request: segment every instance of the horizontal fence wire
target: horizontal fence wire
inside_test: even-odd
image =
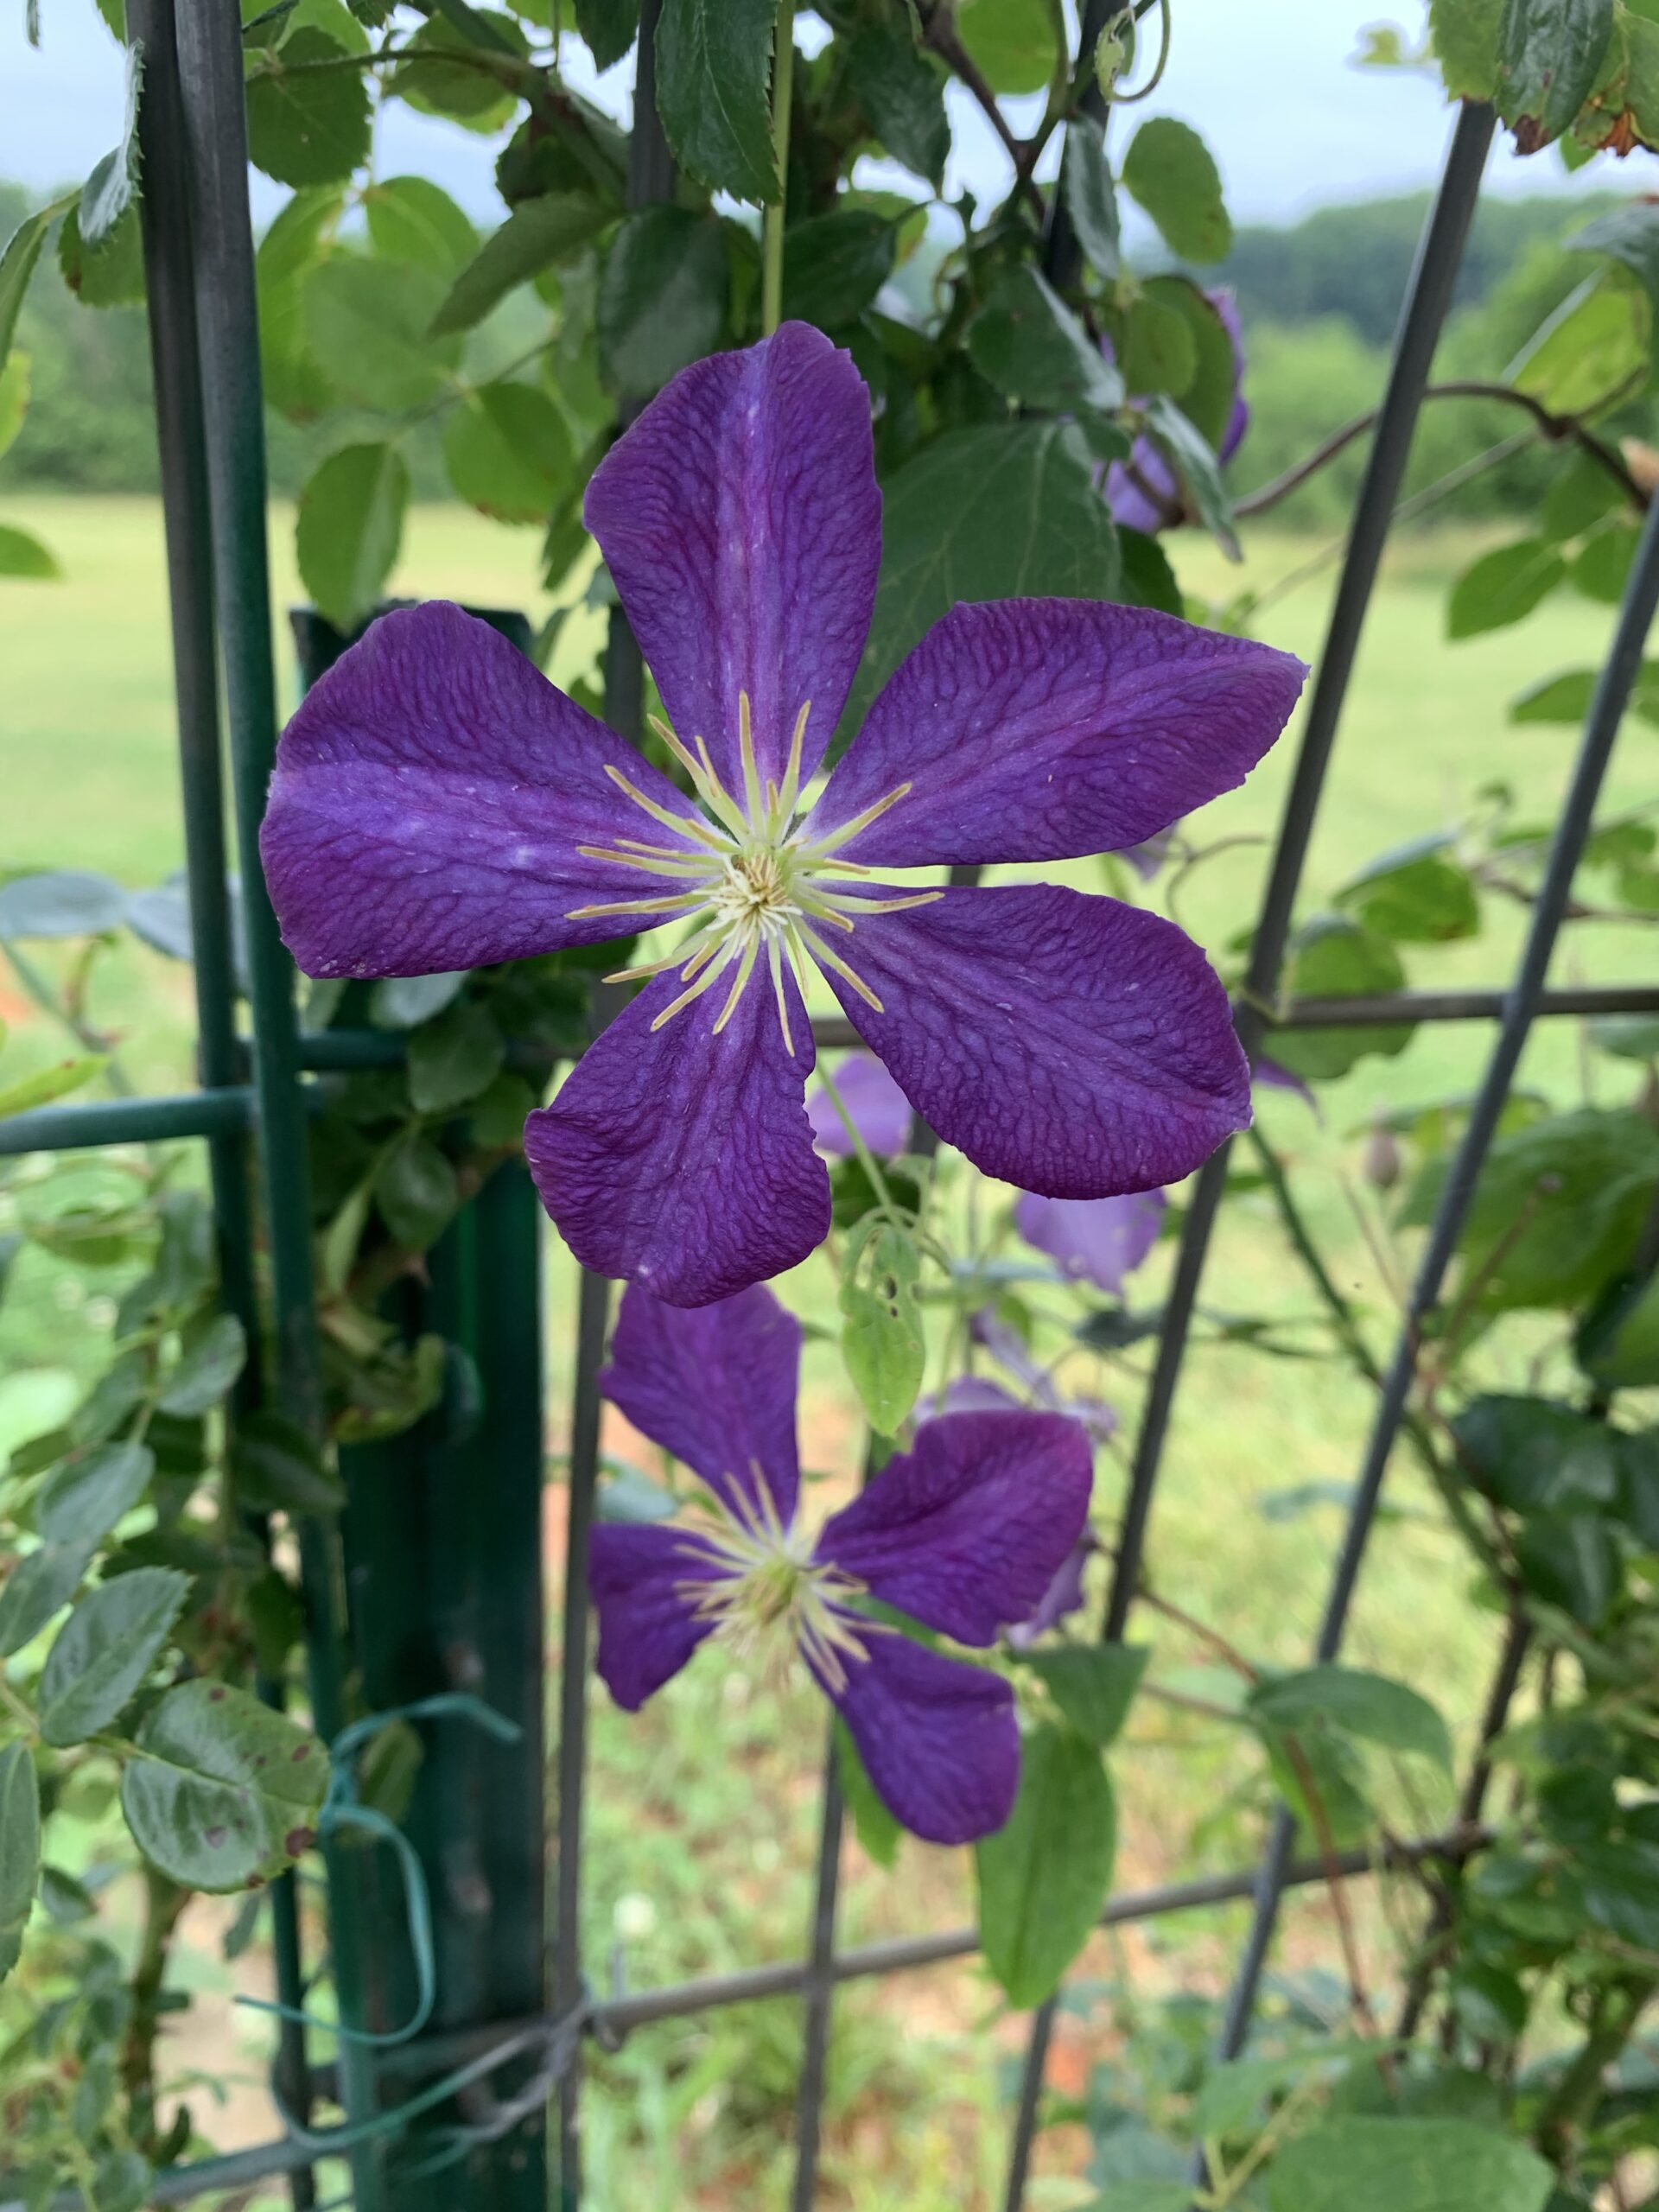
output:
[[[1459,115],[1408,286],[1389,372],[1269,872],[1235,1018],[1242,1042],[1254,1064],[1277,998],[1292,919],[1338,729],[1436,346],[1449,307],[1496,120],[1489,105],[1469,105]],[[1198,1173],[1185,1218],[1125,1499],[1103,1634],[1109,1643],[1122,1640],[1141,1573],[1154,1495],[1212,1230],[1228,1182],[1230,1140],[1213,1154]],[[1057,1996],[1039,2006],[1034,2015],[1013,2130],[1004,2200],[1005,2212],[1018,2212],[1023,2204]]]

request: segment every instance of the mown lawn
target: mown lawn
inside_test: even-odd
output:
[[[760,1694],[709,1653],[641,1719],[626,1721],[596,1697],[589,1892],[590,1959],[602,1974],[613,1945],[632,1985],[795,1950],[807,1912],[821,1731],[810,1701]],[[55,547],[67,575],[59,586],[0,584],[0,868],[84,864],[137,883],[157,880],[181,861],[158,508],[150,501],[8,499],[4,509]],[[1444,590],[1475,542],[1451,536],[1408,543],[1395,558],[1374,607],[1309,868],[1309,911],[1371,855],[1459,820],[1493,782],[1511,785],[1526,817],[1548,817],[1568,772],[1573,732],[1507,724],[1504,701],[1540,675],[1596,658],[1611,621],[1607,608],[1561,598],[1517,630],[1454,647],[1442,642]],[[1329,1503],[1287,1516],[1274,1494],[1351,1480],[1370,1409],[1368,1388],[1329,1363],[1270,1359],[1234,1344],[1200,1342],[1191,1357],[1153,1527],[1149,1571],[1157,1587],[1262,1659],[1292,1663],[1311,1638],[1339,1514]],[[1019,2040],[982,1978],[967,1969],[912,1976],[842,1998],[824,2202],[920,2212],[990,2205],[1004,2131],[1004,2062]],[[798,2018],[778,2002],[649,2031],[597,2069],[588,2137],[596,2202],[606,2212],[780,2202]],[[1275,1095],[1262,1109],[1344,1288],[1385,1344],[1392,1294],[1355,1220],[1358,1205],[1395,1275],[1409,1268],[1411,1239],[1395,1237],[1357,1172],[1363,1138],[1377,1112],[1467,1090],[1488,1042],[1482,1029],[1433,1029],[1322,1092],[1320,1116]],[[1469,1573],[1416,1471],[1402,1463],[1391,1478],[1401,1515],[1379,1529],[1351,1632],[1351,1656],[1414,1680],[1466,1728],[1490,1662],[1493,1624],[1468,1601]],[[1120,1760],[1122,1883],[1135,1885],[1247,1859],[1262,1809],[1255,1764],[1224,1727],[1144,1701]],[[416,510],[397,589],[542,610],[533,591],[535,541],[452,508]],[[1217,950],[1249,925],[1292,753],[1289,741],[1249,788],[1203,819],[1203,841],[1238,840],[1187,879],[1180,918]],[[124,1058],[148,1088],[187,1079],[189,995],[184,972],[134,948],[112,955],[93,988],[91,1017],[129,1033]],[[1262,1196],[1230,1202],[1205,1291],[1207,1338],[1219,1317],[1311,1314],[1313,1302]],[[82,1306],[40,1278],[52,1308],[9,1314],[0,1335],[0,1447],[37,1426],[39,1405],[94,1344]],[[971,1916],[970,1870],[913,1843],[886,1875],[849,1846],[846,1933],[854,1940]],[[1133,1971],[1142,1991],[1217,1984],[1238,1916],[1219,1911],[1099,1948],[1091,1973]],[[845,1482],[859,1440],[830,1351],[818,1345],[810,1360],[807,1464]],[[1503,981],[1523,918],[1491,903],[1480,939],[1412,957],[1412,981],[1447,985]],[[1561,977],[1608,980],[1652,973],[1650,936],[1609,928],[1577,937],[1557,966]],[[1522,1078],[1571,1103],[1590,1079],[1575,1024],[1557,1023],[1530,1048]],[[1326,605],[1324,579],[1276,603],[1262,634],[1313,658]],[[1653,733],[1633,723],[1624,734],[1609,804],[1646,803],[1655,792]],[[554,1246],[551,1445],[563,1431],[570,1268]],[[1402,1828],[1445,1812],[1445,1785],[1419,1772],[1387,1782],[1390,1815]],[[1110,2030],[1063,2019],[1055,2078],[1077,2088]],[[4,1065],[21,1069],[52,1042],[3,974],[0,1014],[17,1027]],[[1077,2204],[1076,2140],[1059,2133],[1045,2145],[1041,2205]],[[1325,1908],[1312,1899],[1288,1916],[1287,1955],[1306,1963],[1332,1955]],[[1307,558],[1306,543],[1266,537],[1252,544],[1246,580],[1264,585]],[[1206,1656],[1182,1631],[1142,1619],[1166,1681]],[[784,1287],[801,1312],[833,1320],[829,1273],[815,1261]],[[597,617],[567,625],[555,675],[580,673],[597,647]],[[1102,1378],[1132,1437],[1143,1351]],[[1191,588],[1230,593],[1239,579],[1203,547],[1182,552]],[[1388,1912],[1369,1905],[1363,1929],[1379,1981],[1394,1954]],[[226,2033],[226,1970],[207,1969],[209,2036]],[[278,605],[293,594],[287,516],[276,519]],[[1150,1263],[1136,1302],[1155,1303],[1168,1250]],[[1122,1456],[1105,1459],[1099,1488],[1105,1508],[1121,1483]],[[1493,1372],[1519,1378],[1522,1353],[1494,1349]],[[1605,1100],[1618,1086],[1605,1060],[1592,1077]],[[1098,887],[1094,864],[1077,864],[1070,879]],[[550,1516],[550,1560],[558,1569],[557,1510]]]

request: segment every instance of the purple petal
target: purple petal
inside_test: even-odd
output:
[[[889,1158],[905,1150],[912,1115],[907,1098],[880,1061],[869,1052],[847,1055],[834,1070],[833,1078],[836,1090],[868,1148],[879,1158]],[[808,1095],[807,1109],[818,1151],[834,1157],[849,1156],[854,1149],[845,1127],[821,1081]]]
[[[801,1336],[799,1322],[762,1286],[695,1310],[670,1306],[634,1285],[626,1292],[612,1339],[610,1363],[601,1377],[601,1390],[640,1432],[690,1466],[728,1504],[734,1487],[757,1503],[752,1469],[758,1465],[783,1524],[793,1518],[798,1484],[795,1415]]]
[[[1007,1389],[990,1378],[970,1375],[955,1376],[947,1385],[942,1400],[933,1392],[918,1399],[914,1412],[918,1423],[930,1421],[942,1414],[1023,1410],[1019,1401]]]
[[[1019,1234],[1029,1244],[1053,1258],[1068,1278],[1090,1281],[1112,1296],[1122,1296],[1125,1277],[1141,1263],[1159,1237],[1167,1199],[1163,1191],[1151,1191],[1096,1200],[1064,1200],[1023,1192],[1016,1202],[1014,1217]]]
[[[1306,1081],[1281,1064],[1265,1056],[1258,1056],[1254,1066],[1251,1080],[1265,1088],[1288,1092],[1302,1100],[1319,1120],[1324,1119],[1317,1098]]]
[[[1198,948],[1172,923],[1108,899],[1042,886],[951,889],[926,906],[860,919],[844,955],[884,1003],[880,1014],[838,979],[830,979],[843,1008],[935,1132],[985,1172],[1044,1196],[1092,1198],[1172,1184],[1184,1178],[1250,1117],[1248,1072],[1223,988]]]
[[[260,842],[264,872],[285,940],[302,969],[312,976],[405,976],[458,970],[624,935],[631,925],[611,916],[571,920],[573,907],[627,898],[641,879],[575,849],[639,834],[645,818],[605,773],[613,765],[658,804],[684,816],[689,804],[632,748],[544,680],[531,663],[486,624],[440,601],[383,615],[313,688],[282,736]],[[696,844],[655,823],[652,838],[694,852]]]
[[[1088,1560],[1100,1547],[1090,1531],[1085,1530],[1062,1563],[1036,1609],[1027,1620],[1009,1628],[1007,1640],[1015,1649],[1027,1649],[1039,1637],[1053,1629],[1063,1619],[1081,1609],[1084,1603],[1084,1575]]]
[[[1002,1826],[1011,1812],[1019,1781],[1020,1745],[1013,1690],[999,1675],[970,1664],[943,1657],[894,1631],[877,1632],[869,1636],[868,1658],[850,1663],[844,1689],[833,1695],[877,1793],[903,1826],[926,1840],[949,1846],[967,1843]]]
[[[1285,728],[1307,672],[1300,660],[1255,641],[1209,631],[1155,610],[1073,600],[1029,600],[957,606],[934,625],[885,686],[811,817],[815,833],[845,824],[905,785],[909,792],[844,845],[846,858],[876,867],[1057,860],[1136,845],[1243,780]]]
[[[961,1643],[988,1645],[1004,1625],[1029,1617],[1085,1523],[1092,1484],[1092,1459],[1088,1441],[1077,1424],[1050,1413],[1015,1411],[947,1414],[919,1427],[911,1452],[893,1456],[854,1502],[830,1518],[820,1533],[815,1554],[861,1580],[875,1597]]]
[[[1030,1390],[1046,1389],[1050,1382],[1047,1370],[1032,1356],[1018,1331],[991,1307],[982,1307],[970,1317],[971,1338],[991,1353],[1000,1364]]]
[[[785,976],[795,1055],[786,1053],[772,988],[757,978],[743,992],[728,1027],[714,1033],[722,994],[719,985],[652,1034],[652,1023],[683,988],[677,972],[651,982],[586,1052],[550,1106],[531,1115],[525,1128],[526,1157],[543,1202],[579,1262],[595,1272],[633,1281],[674,1306],[708,1306],[797,1265],[823,1239],[831,1220],[828,1175],[813,1147],[802,1092],[815,1062],[808,1021],[793,980]]]
[[[683,1666],[713,1625],[697,1616],[683,1591],[687,1584],[711,1580],[719,1570],[696,1536],[671,1524],[636,1525],[600,1522],[589,1534],[588,1586],[598,1621],[597,1671],[619,1706],[632,1713]]]
[[[692,364],[654,399],[595,472],[586,493],[585,518],[600,543],[670,718],[687,742],[702,734],[728,791],[740,793],[739,692],[748,693],[760,774],[782,781],[797,715],[810,700],[804,772],[816,766],[840,715],[868,635],[880,557],[880,501],[874,478],[869,393],[848,355],[811,327],[789,322],[760,345]]]

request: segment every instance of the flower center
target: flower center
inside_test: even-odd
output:
[[[848,1612],[847,1602],[862,1594],[865,1585],[813,1557],[810,1535],[795,1522],[783,1524],[757,1465],[751,1492],[734,1480],[732,1503],[714,1504],[715,1526],[700,1529],[694,1555],[702,1562],[713,1554],[717,1570],[712,1578],[697,1577],[677,1586],[676,1594],[713,1628],[714,1634],[774,1680],[786,1675],[798,1656],[806,1658],[832,1693],[845,1688],[849,1666],[867,1659],[868,1636],[881,1632],[878,1624]]]
[[[606,773],[645,814],[700,849],[620,837],[613,848],[580,847],[582,855],[673,882],[663,894],[589,905],[572,911],[568,918],[634,918],[648,928],[675,918],[695,925],[674,953],[606,978],[611,982],[639,981],[677,968],[685,988],[653,1020],[656,1030],[730,974],[729,989],[713,1027],[715,1034],[726,1028],[764,954],[786,1051],[794,1053],[784,969],[787,963],[803,995],[814,969],[839,976],[877,1012],[884,1010],[876,992],[824,938],[827,929],[850,937],[860,918],[930,903],[944,894],[935,890],[879,899],[847,894],[848,884],[868,877],[869,871],[838,856],[841,848],[908,794],[903,783],[852,820],[816,839],[806,836],[802,822],[801,772],[809,702],[799,709],[783,782],[761,781],[754,749],[748,695],[739,694],[741,798],[723,789],[702,737],[689,748],[665,723],[652,716],[653,725],[688,773],[702,813],[682,815],[659,805],[612,765]]]

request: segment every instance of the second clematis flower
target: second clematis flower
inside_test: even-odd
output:
[[[912,1450],[892,1456],[860,1495],[811,1532],[799,1519],[796,1409],[801,1330],[793,1317],[761,1287],[694,1313],[674,1308],[633,1287],[624,1298],[601,1389],[636,1427],[689,1466],[708,1488],[702,1511],[648,1526],[601,1523],[592,1530],[588,1581],[600,1626],[596,1669],[620,1707],[634,1711],[714,1636],[762,1666],[803,1667],[841,1713],[876,1791],[904,1827],[935,1843],[964,1844],[1003,1825],[1017,1795],[1020,1749],[1013,1691],[999,1675],[918,1643],[880,1609],[890,1608],[960,1645],[982,1648],[1033,1614],[1084,1533],[1092,1481],[1090,1447],[1077,1424],[1052,1414],[1003,1410],[947,1415],[918,1427]]]
[[[790,323],[760,345],[693,364],[653,400],[594,474],[584,508],[667,711],[660,730],[683,788],[554,688],[492,630],[443,602],[386,614],[314,688],[282,738],[260,848],[273,901],[299,966],[315,976],[401,976],[481,966],[665,925],[687,933],[628,975],[645,985],[526,1127],[527,1157],[544,1204],[581,1262],[688,1306],[725,1297],[800,1262],[828,1231],[830,1192],[803,1103],[815,1057],[803,990],[819,976],[934,1130],[984,1171],[1050,1197],[1086,1198],[1162,1185],[1184,1176],[1249,1117],[1248,1077],[1220,986],[1198,950],[1171,923],[1114,900],[1051,886],[921,888],[893,874],[945,863],[1046,862],[1135,844],[1243,779],[1284,728],[1306,671],[1291,656],[1145,610],[1069,599],[958,606],[936,623],[893,674],[822,789],[814,780],[853,683],[871,623],[881,542],[868,392],[849,357],[811,327]]]

